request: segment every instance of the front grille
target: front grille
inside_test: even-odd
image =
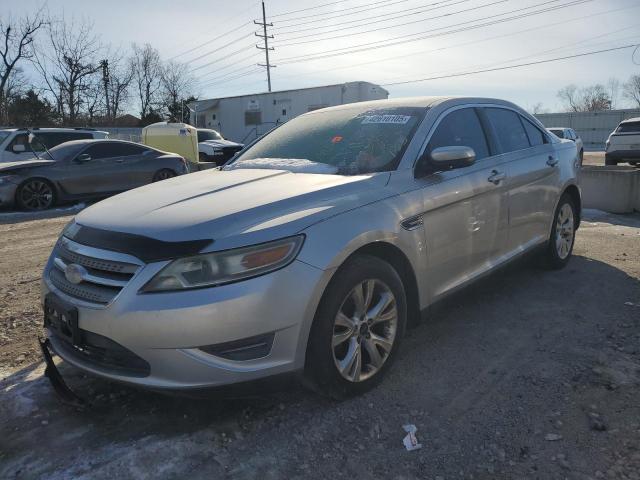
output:
[[[72,297],[83,301],[100,305],[108,305],[128,283],[140,267],[135,264],[84,255],[67,248],[65,240],[60,240],[53,251],[53,264],[49,272],[49,279],[52,285],[62,292]],[[65,274],[66,267],[72,264],[83,266],[85,272],[80,283],[74,283],[68,280]]]
[[[98,370],[102,370],[108,373],[137,377],[147,377],[150,372],[150,365],[143,359],[119,344],[101,335],[91,332],[80,330],[81,340],[80,345],[74,345],[66,338],[53,331],[52,336],[54,350],[61,350],[57,353],[89,363]]]

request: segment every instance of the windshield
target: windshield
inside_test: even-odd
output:
[[[564,133],[562,129],[549,129],[549,131],[555,135],[560,138],[564,138]]]
[[[209,140],[223,140],[223,138],[217,131],[213,130],[205,130],[199,129],[197,132],[198,142],[201,142]]]
[[[298,117],[274,130],[247,150],[224,169],[247,168],[273,168],[320,173],[330,173],[346,175],[355,175],[394,170],[399,162],[416,129],[426,112],[427,108],[409,107],[366,109],[356,107],[348,109],[322,111]]]

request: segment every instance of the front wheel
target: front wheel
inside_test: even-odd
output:
[[[21,209],[33,211],[38,210],[44,210],[49,208],[54,205],[55,199],[55,193],[52,185],[47,181],[40,179],[30,179],[18,187],[16,194],[16,200],[18,205]]]
[[[378,383],[393,360],[405,329],[407,312],[406,295],[401,279],[392,266],[376,257],[361,254],[351,259],[337,272],[324,294],[315,317],[309,337],[305,375],[315,390],[335,398],[341,398],[366,391]]]
[[[573,200],[569,194],[563,194],[557,207],[554,217],[554,221],[550,237],[545,254],[546,265],[552,269],[559,269],[565,267],[571,256],[575,240],[575,236],[577,212]]]
[[[605,155],[605,165],[617,165],[618,162],[612,158],[608,155]]]

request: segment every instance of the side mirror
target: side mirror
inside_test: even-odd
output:
[[[13,144],[12,151],[15,153],[21,153],[26,152],[26,146],[23,144],[15,144],[14,146]]]
[[[84,153],[77,156],[75,160],[77,164],[78,163],[85,163],[90,161],[91,160],[91,156],[88,154]]]
[[[476,156],[475,152],[471,147],[463,146],[447,146],[434,149],[430,155],[430,164],[438,171],[444,171],[452,169],[463,168],[474,164]]]

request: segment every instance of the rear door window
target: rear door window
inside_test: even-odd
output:
[[[499,108],[486,108],[486,113],[489,120],[493,126],[502,149],[502,153],[506,153],[525,149],[530,147],[528,136],[520,119],[520,115],[510,110]]]
[[[546,137],[541,130],[525,118],[521,118],[524,126],[531,146],[537,146],[546,143]]]
[[[105,142],[101,142],[92,145],[86,149],[83,153],[89,154],[91,158],[95,160],[109,158],[118,157],[122,156],[123,149],[121,148],[121,144]]]
[[[490,156],[486,137],[478,116],[474,108],[463,108],[447,114],[437,127],[428,144],[427,151],[430,153],[436,148],[448,146],[466,146],[474,149],[476,156],[476,161]]]

